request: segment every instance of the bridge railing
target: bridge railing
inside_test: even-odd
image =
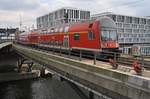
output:
[[[16,37],[12,36],[11,37],[3,39],[0,38],[0,44],[3,43],[8,42],[12,42],[16,39],[14,38]]]
[[[97,60],[102,60],[110,63],[111,66],[112,64],[112,68],[117,69],[119,65],[123,65],[128,67],[132,67],[131,68],[130,70],[134,70],[137,74],[142,75],[142,73],[145,69],[149,69],[150,67],[150,58],[147,58],[141,55],[142,56],[126,55],[121,53],[106,51],[99,52],[95,52],[91,53],[90,57],[89,55],[84,53],[84,51],[80,51],[80,55],[78,56],[80,56],[79,60],[82,60],[82,57],[89,57],[93,59],[93,64],[96,65]],[[83,53],[85,54],[82,54]]]
[[[127,55],[120,53],[122,52],[118,52],[102,51],[91,51],[91,52],[87,54],[85,51],[86,50],[80,49],[78,49],[78,53],[75,52],[70,49],[69,50],[65,50],[65,53],[68,54],[67,56],[61,53],[64,53],[64,48],[60,46],[61,47],[53,46],[52,45],[51,49],[47,48],[49,49],[47,50],[51,50],[53,54],[56,54],[57,51],[58,55],[74,59],[81,61],[86,59],[84,58],[90,58],[93,62],[94,65],[97,65],[97,61],[102,60],[106,62],[110,62],[110,63],[114,69],[115,68],[119,66],[117,65],[122,65],[130,67],[133,67],[134,70],[134,64],[137,60],[138,64],[142,67],[140,67],[142,71],[145,68],[150,68],[150,59],[147,59],[143,56],[141,56]],[[77,58],[73,56],[78,56],[78,58]]]
[[[132,55],[127,55],[123,54],[120,52],[101,51],[96,50],[94,51],[90,51],[90,54],[89,51],[87,55],[87,49],[85,52],[85,49],[77,49],[75,50],[63,47],[64,46],[60,46],[48,45],[43,47],[42,44],[40,47],[40,45],[33,48],[38,48],[38,50],[44,51],[50,53],[62,56],[63,57],[70,58],[75,60],[84,61],[88,59],[86,58],[90,59],[90,63],[93,62],[91,63],[95,65],[99,64],[98,60],[103,60],[103,61],[108,63],[109,62],[112,66],[112,68],[117,69],[118,66],[127,66],[132,68],[130,70],[134,69],[134,63],[137,62],[138,64],[139,67],[140,65],[141,70],[144,70],[144,68],[148,68],[149,70],[150,66],[150,58],[148,59],[144,58],[146,57],[140,56],[136,56],[136,57]]]

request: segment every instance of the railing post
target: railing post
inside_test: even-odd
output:
[[[114,61],[118,62],[117,61],[117,56],[115,52],[114,53]]]
[[[141,59],[142,57],[141,62],[141,74],[143,72],[144,68],[144,56],[142,54]]]
[[[54,45],[53,46],[53,54],[55,54]]]
[[[96,65],[96,52],[94,52],[94,65]]]
[[[116,53],[111,54],[115,56],[113,58],[109,58],[110,65],[111,65],[113,69],[117,69],[118,67],[117,58],[116,57]]]
[[[141,55],[140,59],[137,57],[135,57],[135,59],[132,65],[134,69],[134,71],[135,71],[137,75],[142,75],[144,63],[143,55],[142,57]]]
[[[82,51],[80,49],[80,55],[79,60],[82,61]]]
[[[62,52],[61,51],[61,49],[62,49],[60,45],[60,57]]]
[[[69,56],[69,58],[71,54],[70,49],[69,47],[69,53],[68,51]]]

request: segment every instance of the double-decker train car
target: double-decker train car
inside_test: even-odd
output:
[[[98,19],[89,21],[81,22],[74,23],[69,25],[63,25],[59,27],[51,28],[47,29],[46,31],[44,30],[40,30],[39,32],[35,32],[34,35],[34,37],[32,33],[26,34],[28,35],[28,39],[31,45],[34,41],[38,41],[36,45],[41,47],[46,45],[49,46],[61,47],[67,50],[81,50],[91,52],[95,51],[104,52],[118,52],[119,46],[118,42],[117,41],[117,35],[116,26],[112,19],[111,19],[108,17],[103,17]]]
[[[26,44],[26,45],[30,43],[28,39],[28,32],[22,32],[24,33],[20,33],[17,38],[17,42],[21,44]]]
[[[39,33],[36,31],[32,31],[28,32],[24,32],[18,35],[18,43],[24,44],[27,45],[36,45],[40,42],[38,42],[39,38]]]
[[[39,32],[35,30],[33,31],[31,31],[28,35],[28,39],[30,43],[30,45],[38,45],[39,41]]]

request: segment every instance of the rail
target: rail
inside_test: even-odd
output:
[[[48,53],[57,54],[57,55],[73,59],[81,61],[86,59],[89,58],[87,59],[91,59],[93,60],[93,64],[96,65],[97,63],[97,61],[102,61],[109,62],[109,58],[113,59],[114,60],[115,60],[118,65],[124,65],[130,67],[132,67],[134,61],[137,60],[139,61],[142,66],[142,68],[146,68],[149,69],[150,67],[150,58],[149,60],[147,59],[146,61],[145,57],[141,56],[135,57],[133,55],[129,55],[126,57],[124,57],[122,56],[126,54],[124,54],[113,52],[105,51],[94,51],[87,54],[84,49],[78,49],[77,51],[73,51],[72,49],[65,48],[61,46],[57,47],[59,46],[47,46],[43,47],[37,46],[39,47],[35,46],[37,47],[33,46],[35,47],[31,47],[35,49],[41,50]],[[101,52],[101,54],[99,53]],[[106,56],[108,57],[105,57]]]
[[[13,39],[0,39],[0,44],[7,42],[13,42],[15,40]]]

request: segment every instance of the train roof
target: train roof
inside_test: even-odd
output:
[[[100,26],[104,28],[107,27],[105,28],[110,28],[115,29],[116,27],[116,25],[114,21],[110,18],[106,16],[102,17],[99,18],[95,19],[94,19],[83,21],[81,21],[73,23],[68,24],[64,24],[54,27],[44,28],[40,30],[35,30],[38,31],[40,33],[56,32],[63,32],[61,31],[67,32],[67,31],[71,32],[75,31],[78,32],[78,30],[83,31],[88,30],[90,25],[97,21],[101,22],[100,23]]]
[[[116,24],[115,23],[110,17],[104,16],[105,17],[100,17],[95,20],[100,21],[100,23],[101,27],[106,28],[104,27],[111,28],[116,28]]]

